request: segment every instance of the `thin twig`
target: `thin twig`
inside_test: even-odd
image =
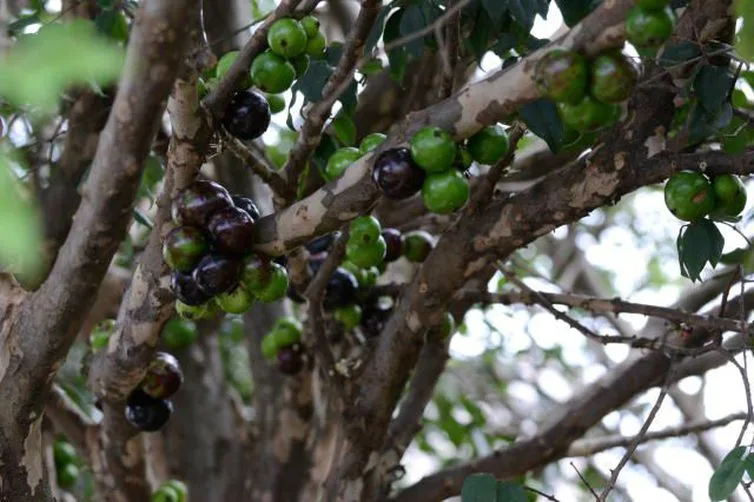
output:
[[[596,492],[594,488],[592,487],[588,481],[580,472],[573,462],[570,462],[571,467],[573,468],[582,482],[583,482],[590,492],[595,498],[599,498],[599,496]]]

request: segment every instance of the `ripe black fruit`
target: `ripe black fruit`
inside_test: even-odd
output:
[[[354,275],[349,272],[344,268],[338,267],[329,280],[326,287],[323,303],[323,308],[328,311],[348,304],[354,302],[354,297],[358,289],[358,282]]]
[[[373,338],[379,336],[383,329],[393,309],[392,304],[385,304],[377,299],[368,303],[362,307],[362,317],[360,325],[363,333],[366,338]]]
[[[279,348],[276,356],[277,358],[277,366],[278,370],[285,374],[293,375],[299,372],[303,366],[303,359],[302,354],[298,345]]]
[[[244,140],[250,140],[255,139],[262,135],[267,129],[270,123],[271,113],[268,102],[262,95],[251,90],[244,90],[236,93],[233,97],[225,112],[223,119],[223,124],[230,134]]]
[[[194,280],[199,288],[208,295],[215,296],[235,288],[239,281],[242,268],[242,262],[229,258],[219,254],[214,253],[206,256],[200,261],[193,273]]]
[[[251,198],[242,196],[235,195],[231,197],[235,206],[243,210],[248,213],[255,222],[260,218],[260,213],[257,207]]]
[[[177,224],[203,228],[211,215],[219,210],[234,206],[231,197],[227,190],[219,184],[209,180],[198,180],[179,193],[173,203],[173,218]]]
[[[425,178],[425,172],[413,161],[409,149],[405,148],[388,149],[381,153],[375,162],[372,173],[372,179],[380,188],[387,198],[398,200],[408,198],[420,190]]]
[[[195,280],[192,274],[175,271],[171,275],[171,288],[177,299],[186,304],[192,306],[198,306],[208,301],[211,297],[200,289]]]
[[[402,236],[399,230],[392,228],[387,228],[382,230],[381,234],[386,244],[386,253],[384,261],[388,263],[397,260],[402,255]]]
[[[173,410],[173,405],[169,400],[163,399],[156,399],[151,397],[140,389],[136,389],[129,395],[125,410],[126,419],[136,428],[142,431],[156,431],[162,428],[168,422]]]
[[[141,383],[140,389],[149,396],[156,399],[163,399],[168,398],[174,394],[179,389],[183,382],[183,375],[177,359],[169,353],[161,352],[157,352],[147,369],[147,373]]]
[[[250,215],[244,210],[234,207],[230,207],[221,210],[213,214],[208,221],[208,230],[212,238],[216,249],[222,252],[232,254],[243,254],[251,252],[253,244],[253,235],[254,221]]]

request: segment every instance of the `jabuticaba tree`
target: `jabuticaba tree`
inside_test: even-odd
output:
[[[661,387],[661,399],[678,379],[730,363],[746,339],[748,247],[725,254],[722,227],[745,229],[747,194],[744,180],[754,169],[754,80],[744,61],[752,56],[754,14],[725,0],[526,0],[514,3],[474,0],[340,1],[218,2],[143,0],[136,2],[21,2],[0,13],[0,312],[0,501],[427,501],[462,495],[463,500],[493,500],[500,490],[521,501],[545,485],[542,469],[569,455],[590,458],[599,450],[578,442],[647,389]],[[489,305],[538,305],[585,336],[591,347],[623,343],[637,354],[550,411],[535,432],[461,458],[410,484],[400,474],[411,469],[411,444],[435,453],[423,431],[430,402],[444,414],[460,403],[474,412],[474,427],[433,421],[457,446],[485,428],[484,411],[462,395],[450,399],[438,387],[449,364],[451,339],[470,329],[465,313]],[[622,198],[661,184],[668,215],[681,227],[675,244],[680,270],[666,273],[689,284],[683,296],[672,306],[635,304],[613,297],[582,276],[558,294],[531,289],[524,247],[551,258],[553,278],[579,258],[548,238],[553,230],[572,225],[595,211],[616,211]],[[596,333],[552,305],[562,305],[595,315],[640,314],[653,318],[639,334],[609,336]],[[722,501],[738,487],[749,459],[739,440],[709,482],[709,497]],[[534,20],[558,9],[565,22],[549,40],[533,36]],[[601,478],[601,501],[613,490],[623,464]],[[677,428],[676,437],[724,424],[695,425]],[[620,443],[630,457],[642,437]],[[490,292],[491,279],[502,278],[503,288]]]

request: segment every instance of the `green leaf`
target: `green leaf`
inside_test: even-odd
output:
[[[128,37],[128,25],[125,17],[122,12],[115,10],[103,10],[95,19],[95,24],[99,32],[104,35],[123,42],[127,41]]]
[[[427,23],[420,5],[411,5],[405,9],[400,19],[400,33],[401,37],[409,36],[425,28]],[[417,37],[405,44],[405,47],[409,54],[416,58],[420,57],[424,50],[424,37]]]
[[[552,101],[545,99],[539,99],[524,106],[520,110],[521,117],[531,132],[543,139],[548,145],[551,151],[555,153],[560,149],[563,138],[564,128],[556,107]]]
[[[276,0],[251,0],[251,8],[253,21],[257,21],[273,11],[276,5]]]
[[[376,45],[382,35],[386,17],[392,8],[390,5],[385,5],[380,11],[377,16],[364,45],[364,54],[370,54],[372,50]]]
[[[538,5],[536,5],[534,0],[508,0],[508,8],[510,13],[514,20],[527,30],[530,30],[533,25],[537,11]]]
[[[705,226],[697,222],[689,224],[682,230],[678,240],[677,245],[682,275],[690,279],[694,282],[700,278],[700,274],[709,258],[710,242],[708,232]]]
[[[461,492],[461,502],[497,502],[498,498],[497,494],[498,486],[497,480],[493,476],[488,474],[479,473],[467,476],[463,484]]]
[[[21,188],[11,170],[14,159],[10,152],[0,149],[0,270],[5,265],[10,265],[12,270],[24,276],[34,276],[42,262],[42,256],[40,252],[42,244],[41,222],[32,203],[21,195]]]
[[[390,68],[390,74],[393,79],[399,82],[403,80],[408,55],[405,47],[398,47],[389,51],[387,55]],[[397,39],[401,36],[401,20],[404,10],[399,8],[387,19],[383,36],[383,40],[386,45]]]
[[[345,146],[352,146],[356,143],[357,129],[355,123],[348,115],[341,114],[333,120],[332,126],[335,136],[340,143]]]
[[[716,501],[724,500],[732,494],[741,481],[746,468],[745,460],[749,458],[746,452],[747,448],[744,446],[739,446],[730,451],[725,457],[713,474],[709,482],[708,493],[711,500]]]
[[[497,0],[482,0],[482,4],[488,15],[491,20],[496,24],[501,22],[503,16],[508,9],[508,7],[505,1]]]
[[[737,0],[736,5],[736,13],[743,18],[743,24],[738,36],[738,40],[736,46],[737,51],[746,59],[750,60],[754,60],[754,3],[750,0]]]
[[[498,482],[497,491],[497,501],[502,502],[528,502],[528,497],[526,491],[521,484],[511,481],[506,482]]]
[[[73,84],[93,81],[101,85],[108,84],[116,80],[120,73],[123,62],[124,51],[108,39],[97,35],[92,22],[81,20],[76,20],[70,23],[47,25],[36,34],[23,37],[11,50],[8,56],[0,61],[0,93],[17,105],[29,104],[39,107],[42,112],[52,112],[56,107],[60,93]]]
[[[312,60],[306,72],[293,86],[293,91],[300,91],[309,102],[314,102],[322,99],[322,92],[325,85],[334,70],[334,68],[324,60]]]
[[[708,260],[713,269],[718,264],[721,258],[725,242],[725,239],[714,222],[705,219],[701,221],[707,229],[708,237],[710,245],[709,246],[709,255]]]
[[[465,40],[468,47],[475,57],[477,63],[480,63],[482,58],[489,48],[489,42],[494,28],[494,24],[486,10],[481,7],[477,9],[473,25],[473,29],[471,33]]]
[[[721,255],[719,262],[726,265],[735,265],[742,264],[746,258],[752,251],[747,248],[738,248],[730,252]]]
[[[724,102],[717,114],[710,114],[701,106],[697,105],[693,107],[689,120],[689,143],[694,144],[698,143],[717,133],[720,130],[726,127],[731,121],[733,117],[733,111],[730,103]]]
[[[689,41],[681,41],[676,43],[670,42],[665,45],[663,52],[659,60],[659,64],[663,66],[672,66],[692,59],[699,56],[701,53],[697,44]]]
[[[727,67],[711,65],[704,65],[697,74],[694,83],[694,89],[701,105],[711,115],[716,115],[727,98],[733,84],[734,79]]]
[[[598,6],[601,0],[555,0],[556,3],[564,19],[564,21],[569,28],[576,24]]]

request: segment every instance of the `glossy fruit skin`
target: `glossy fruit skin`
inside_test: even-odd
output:
[[[53,446],[53,453],[55,464],[61,466],[75,462],[78,456],[76,450],[71,443],[61,440],[56,440]]]
[[[411,232],[405,234],[403,240],[403,255],[410,261],[416,263],[420,263],[424,261],[434,247],[434,240],[431,235],[425,231],[420,230]]]
[[[398,260],[402,253],[402,235],[399,230],[392,228],[387,228],[382,230],[381,234],[386,244],[386,253],[384,259],[385,262],[389,263]]]
[[[333,242],[340,236],[340,232],[336,231],[331,233],[320,236],[312,240],[305,245],[305,247],[310,254],[312,255],[327,251],[329,250]]]
[[[246,257],[243,268],[241,280],[247,290],[251,293],[255,295],[267,285],[270,279],[272,272],[270,261],[264,259],[257,255],[253,254]]]
[[[278,346],[276,338],[274,333],[275,332],[271,331],[267,334],[266,334],[262,340],[261,347],[261,351],[264,357],[269,360],[275,359],[278,351]]]
[[[248,311],[252,306],[254,298],[245,288],[240,285],[238,285],[234,290],[224,293],[215,297],[215,301],[218,307],[226,313],[237,314],[242,314]]]
[[[499,161],[507,154],[509,147],[509,139],[507,134],[501,125],[497,124],[484,128],[467,140],[467,149],[473,159],[480,164],[489,165],[495,164]]]
[[[253,245],[253,237],[254,221],[247,212],[239,208],[233,207],[229,207],[213,214],[208,221],[207,228],[211,236],[215,248],[220,252],[239,255],[251,252]]]
[[[594,98],[605,103],[615,104],[626,100],[632,93],[638,79],[638,72],[635,66],[620,52],[606,52],[595,57],[592,61],[590,68],[590,92]]]
[[[277,367],[280,372],[289,375],[294,375],[300,371],[303,367],[303,358],[300,349],[296,345],[289,347],[283,347],[279,349],[276,355]]]
[[[320,24],[319,20],[313,15],[308,15],[300,20],[301,25],[306,33],[307,37],[313,37],[319,32]]]
[[[638,48],[656,48],[662,45],[672,34],[675,24],[674,19],[669,9],[653,10],[647,10],[637,5],[631,8],[627,13],[625,26],[627,39],[630,43]]]
[[[384,151],[380,154],[375,162],[372,172],[372,179],[378,186],[386,198],[396,200],[401,200],[412,196],[420,190],[427,174],[414,162],[409,150],[405,148],[398,148]]]
[[[383,237],[379,236],[376,240],[368,243],[348,242],[346,248],[346,259],[353,263],[357,266],[363,268],[375,267],[383,262],[386,252],[386,244]]]
[[[467,147],[458,147],[457,152],[456,158],[454,162],[455,167],[460,171],[464,172],[468,170],[471,166],[474,159],[469,151]]]
[[[125,410],[125,416],[129,423],[138,430],[150,432],[156,431],[162,428],[168,422],[173,410],[173,406],[170,400],[153,398],[137,388],[128,397]]]
[[[173,202],[172,209],[172,215],[176,224],[201,228],[205,226],[210,215],[220,210],[233,205],[231,197],[227,190],[219,184],[209,180],[197,180],[179,193]]]
[[[449,169],[453,164],[456,154],[456,145],[449,133],[441,128],[433,126],[429,126],[421,129],[414,134],[410,142],[410,147],[411,155],[415,163],[421,168],[430,173],[435,172],[441,172]]]
[[[575,104],[570,104],[560,103],[558,106],[561,118],[566,126],[580,132],[592,132],[611,125],[617,120],[616,111],[617,105],[612,105],[599,101],[588,95],[583,100]]]
[[[557,103],[576,103],[582,100],[587,92],[589,78],[588,73],[588,64],[584,56],[575,52],[562,49],[554,49],[546,54],[538,61],[535,71],[535,80],[540,93]]]
[[[358,281],[352,274],[342,267],[338,267],[330,278],[327,284],[323,301],[323,306],[324,310],[329,311],[352,303],[358,289]]]
[[[256,86],[261,90],[267,93],[280,93],[290,88],[295,78],[296,73],[294,68],[291,63],[287,61],[280,56],[269,51],[267,51],[258,55],[251,64],[251,77]]]
[[[256,294],[257,299],[262,302],[267,303],[273,302],[282,299],[286,294],[289,284],[288,275],[286,269],[277,263],[271,262],[269,279],[265,286],[260,290]]]
[[[326,181],[331,181],[341,176],[349,166],[358,160],[362,155],[359,149],[352,147],[344,147],[336,150],[329,158],[324,171],[323,176]]]
[[[188,488],[186,484],[181,481],[175,479],[171,479],[164,483],[162,487],[168,487],[174,489],[177,493],[179,497],[178,502],[186,502],[188,494]]]
[[[224,126],[231,135],[243,140],[252,140],[258,138],[266,131],[269,126],[271,118],[271,112],[269,104],[264,96],[252,90],[244,90],[235,93],[224,113],[222,121]]]
[[[149,396],[156,399],[164,399],[168,398],[177,392],[183,382],[184,378],[178,360],[170,354],[165,352],[156,352],[153,359],[148,366],[145,376],[140,385],[140,389]]]
[[[469,197],[470,191],[468,183],[464,176],[456,170],[451,170],[446,172],[429,174],[422,187],[422,197],[425,205],[429,211],[439,214],[449,214],[456,211],[465,205]]]
[[[196,306],[187,305],[178,299],[175,303],[175,308],[177,315],[183,319],[194,321],[197,320],[210,318],[214,316],[216,312],[213,307],[213,303],[209,302]]]
[[[683,171],[673,175],[664,186],[664,198],[667,208],[678,218],[685,221],[697,221],[715,209],[715,198],[713,186],[701,172]]]
[[[174,488],[170,487],[162,486],[156,491],[152,494],[151,502],[182,502],[179,494]]]
[[[265,96],[268,103],[270,110],[270,114],[275,114],[285,110],[286,106],[286,102],[284,97],[279,94],[269,94]]]
[[[318,59],[324,57],[326,51],[327,45],[327,40],[324,34],[318,31],[316,34],[308,39],[306,50],[306,53],[312,57]]]
[[[290,62],[294,68],[295,72],[296,78],[299,79],[305,75],[310,65],[310,56],[307,54],[302,54],[290,60]]]
[[[224,54],[218,61],[215,71],[215,76],[218,80],[223,78],[228,72],[228,71],[237,58],[241,51],[231,51]],[[252,80],[248,72],[245,72],[244,78],[238,86],[239,89],[248,89],[252,84]]]
[[[161,333],[161,338],[166,347],[170,349],[177,350],[187,347],[196,341],[198,337],[198,332],[194,323],[179,317],[172,317],[163,327]]]
[[[363,215],[352,220],[349,226],[349,235],[348,239],[349,243],[366,244],[376,241],[380,236],[382,230],[379,221],[374,216],[368,215]]]
[[[78,480],[80,473],[79,467],[72,463],[67,463],[56,469],[58,485],[65,490],[72,488]]]
[[[172,229],[165,237],[163,241],[162,251],[162,255],[165,262],[171,269],[186,273],[191,271],[202,257],[209,251],[209,244],[202,231],[194,227],[180,226]]]
[[[289,59],[298,55],[305,51],[308,40],[307,34],[304,28],[297,20],[290,18],[281,18],[273,23],[270,27],[267,34],[267,40],[269,48],[276,54]]]
[[[197,284],[193,274],[186,274],[175,270],[171,275],[171,289],[178,300],[189,306],[198,306],[203,304],[209,300],[211,296],[203,291]]]
[[[282,317],[277,320],[273,326],[273,330],[278,347],[285,347],[293,345],[297,343],[301,340],[303,329],[302,325],[293,317]]]
[[[237,208],[241,209],[247,213],[255,222],[260,218],[260,213],[257,207],[251,198],[243,196],[233,195],[232,200],[234,204]]]
[[[206,256],[201,260],[192,274],[197,285],[204,293],[212,297],[233,289],[238,283],[240,278],[242,265],[239,260],[229,258],[223,255],[217,253],[213,253]]]
[[[362,309],[358,305],[352,304],[346,306],[340,307],[335,310],[334,315],[335,320],[343,325],[344,330],[349,331],[353,329],[360,324],[362,316]]]
[[[387,136],[381,133],[372,133],[363,138],[359,146],[360,151],[365,154],[377,148],[386,140]]]
[[[744,209],[747,202],[747,194],[746,189],[739,177],[729,174],[724,174],[716,176],[712,180],[712,184],[715,195],[716,203],[716,207],[713,214],[720,214],[727,217],[737,217]]]

